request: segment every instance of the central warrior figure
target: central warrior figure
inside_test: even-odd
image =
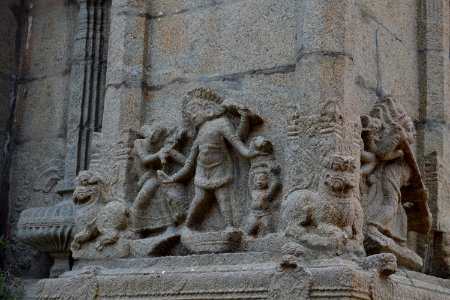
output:
[[[164,183],[184,181],[190,178],[195,170],[194,182],[195,186],[195,195],[189,209],[186,224],[190,228],[199,223],[200,219],[204,217],[204,206],[213,195],[218,202],[221,213],[227,225],[227,230],[235,227],[233,212],[231,190],[233,177],[231,155],[227,147],[227,141],[241,155],[246,158],[251,158],[258,154],[257,150],[249,149],[239,138],[236,130],[230,120],[225,116],[226,108],[221,105],[221,99],[213,92],[205,88],[197,88],[187,93],[187,101],[186,112],[198,131],[189,156],[183,168],[171,177],[162,171],[158,171],[159,180]],[[243,109],[239,111],[241,118],[241,124],[248,124],[248,111]]]

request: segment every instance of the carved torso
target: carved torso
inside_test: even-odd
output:
[[[236,134],[233,134],[234,130],[229,120],[223,117],[206,122],[199,130],[195,145],[198,149],[197,166],[195,176],[195,183],[196,185],[206,189],[214,189],[229,183],[232,179],[232,172],[231,157],[226,145],[226,138],[231,138]]]

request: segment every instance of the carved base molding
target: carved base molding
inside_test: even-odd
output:
[[[36,299],[181,299],[186,300],[215,299],[380,299],[450,299],[450,287],[445,280],[409,271],[399,271],[393,275],[387,276],[373,265],[368,267],[363,264],[338,259],[302,261],[292,257],[265,253],[250,253],[241,254],[199,255],[180,257],[80,261],[75,264],[73,271],[66,273],[59,278],[42,280],[38,283]]]

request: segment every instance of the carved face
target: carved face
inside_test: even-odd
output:
[[[324,183],[327,187],[337,195],[341,195],[343,196],[348,192],[356,187],[355,173],[356,167],[354,158],[336,155],[330,158],[325,164],[326,169],[325,170],[326,174],[325,178]]]
[[[161,127],[157,126],[159,127],[155,127],[150,136],[150,140],[151,144],[156,144],[166,138],[167,134],[167,130],[165,128]]]
[[[194,98],[188,103],[187,107],[187,111],[194,125],[197,127],[201,126],[205,122],[219,116],[223,114],[224,112],[223,108],[218,104],[212,101],[201,99]]]
[[[95,196],[101,193],[103,188],[104,184],[100,177],[96,175],[93,172],[85,171],[80,173],[76,180],[76,185],[73,196],[75,204],[82,205],[87,204],[95,200]]]
[[[253,175],[253,181],[252,179],[253,184],[253,188],[257,190],[263,190],[268,188],[270,180],[270,175],[268,171],[262,171]]]

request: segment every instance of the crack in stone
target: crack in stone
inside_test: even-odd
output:
[[[149,13],[135,13],[123,11],[116,14],[122,16],[126,16],[141,17],[150,20],[156,20],[165,18],[169,18],[173,17],[187,13],[218,6],[231,4],[229,3],[234,2],[238,2],[243,0],[234,0],[230,1],[220,0],[221,1],[216,0],[212,0],[211,2],[206,4],[184,8],[180,10],[172,12],[162,13],[158,15],[153,15]]]
[[[69,75],[71,71],[71,67],[67,67],[61,71],[56,73],[43,75],[39,76],[29,76],[21,78],[18,81],[19,84],[23,84],[30,83],[36,81],[42,81],[51,78]]]
[[[376,95],[377,97],[381,97],[383,93],[382,92],[382,78],[381,71],[380,58],[379,39],[378,32],[379,34],[379,27],[377,27],[375,34],[376,55],[376,79],[377,83],[376,90]]]
[[[118,89],[122,87],[129,88],[140,88],[146,91],[158,91],[163,89],[173,84],[205,83],[218,82],[220,81],[225,82],[239,82],[247,76],[259,75],[263,75],[286,74],[295,72],[296,68],[296,64],[290,64],[271,68],[254,70],[223,75],[219,75],[205,76],[193,78],[176,78],[166,83],[155,85],[150,85],[144,81],[124,81],[116,83],[111,83],[107,85],[107,88],[111,87]]]
[[[352,61],[354,60],[352,56],[348,54],[343,52],[331,51],[324,51],[320,50],[316,51],[309,51],[307,52],[302,49],[301,49],[298,54],[296,62],[298,63],[304,58],[307,56],[315,56],[313,55],[320,56],[327,56],[337,58],[341,57],[345,57],[351,60]]]
[[[401,39],[394,34],[390,29],[378,20],[373,16],[371,15],[360,6],[359,9],[361,13],[361,15],[367,22],[371,22],[377,25],[377,30],[378,32],[378,27],[382,27],[384,29],[397,40],[406,46],[402,39]]]

